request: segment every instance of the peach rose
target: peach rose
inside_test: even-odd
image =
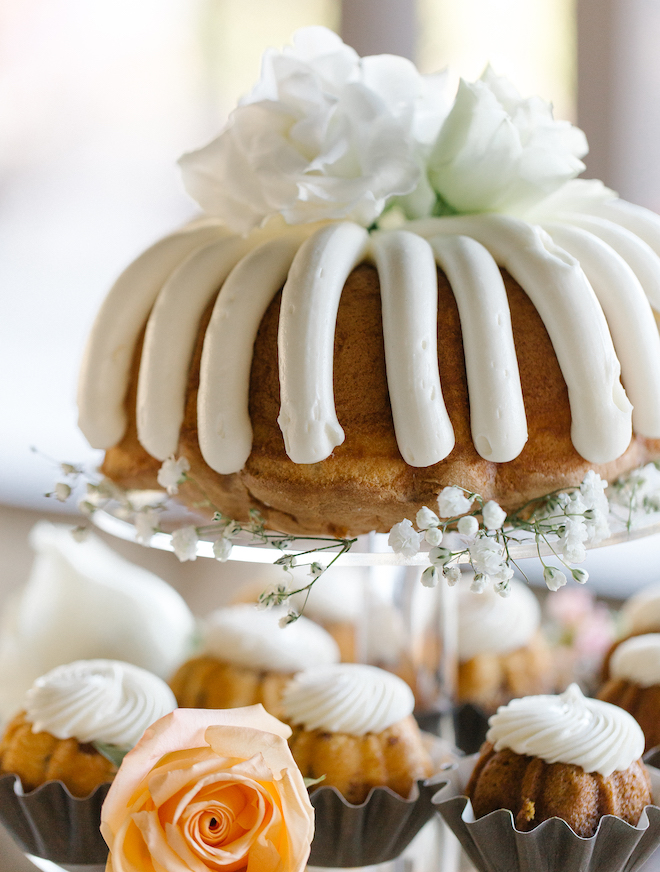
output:
[[[101,831],[110,849],[106,872],[170,872],[219,870],[257,872],[303,872],[314,832],[314,813],[302,777],[285,742],[292,731],[258,705],[237,709],[219,710],[178,709],[150,726],[136,747],[125,757],[104,803],[101,815]]]

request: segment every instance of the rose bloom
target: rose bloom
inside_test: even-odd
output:
[[[178,709],[155,723],[123,761],[102,808],[100,829],[110,849],[106,872],[169,872],[219,870],[257,872],[303,872],[314,832],[314,814],[304,782],[286,743],[290,728],[265,712],[261,704],[243,708],[223,710]]]

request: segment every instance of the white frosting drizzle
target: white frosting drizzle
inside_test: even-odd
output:
[[[655,633],[645,635],[635,636],[622,642],[615,650],[611,657],[609,666],[611,677],[632,682],[642,687],[648,687],[660,684],[660,634]]]
[[[175,268],[196,249],[212,240],[227,235],[227,230],[216,222],[203,222],[182,229],[160,240],[132,262],[116,281],[99,310],[87,342],[80,373],[78,392],[79,426],[91,445],[96,448],[108,448],[120,441],[125,432],[127,421],[124,405],[130,370],[137,340],[163,283]]]
[[[585,459],[600,464],[614,459],[628,447],[631,434],[630,405],[619,380],[620,369],[602,308],[573,253],[583,261],[609,319],[634,405],[635,430],[657,439],[660,416],[657,400],[659,343],[631,270],[654,306],[660,309],[660,236],[660,217],[617,199],[585,206],[589,214],[565,212],[551,228],[561,248],[539,227],[505,215],[458,216],[409,222],[402,231],[373,234],[383,295],[388,382],[400,449],[409,464],[426,466],[447,455],[453,437],[442,399],[431,347],[432,332],[422,315],[434,308],[435,278],[424,244],[413,235],[431,238],[437,260],[449,275],[461,316],[475,446],[482,457],[502,463],[518,455],[524,444],[526,430],[502,284],[482,247],[521,284],[538,310],[552,340],[569,391],[573,444]],[[284,290],[278,338],[282,405],[279,420],[289,457],[296,463],[313,463],[328,457],[345,438],[334,408],[332,373],[336,313],[343,285],[352,268],[369,254],[367,230],[349,222],[291,228],[276,219],[244,240],[224,240],[228,233],[214,221],[197,222],[159,242],[134,262],[118,280],[100,311],[88,343],[79,388],[80,426],[93,446],[108,448],[122,437],[126,424],[124,404],[135,343],[153,305],[139,380],[138,421],[140,440],[160,460],[176,452],[191,350],[199,315],[231,267],[249,250],[262,246],[237,267],[218,301],[205,343],[198,407],[201,449],[210,465],[219,472],[237,472],[251,449],[251,427],[247,415],[251,346],[260,315],[283,280],[297,239],[312,233],[293,257]],[[221,262],[213,276],[212,250]]]
[[[578,259],[598,298],[607,319],[621,367],[626,391],[633,405],[633,424],[637,434],[650,438],[660,438],[660,338],[651,307],[639,281],[630,267],[613,249],[599,238],[576,226],[552,224],[546,228],[558,245]]]
[[[641,590],[624,603],[621,612],[622,627],[625,633],[647,633],[660,631],[660,584],[653,584]]]
[[[134,746],[148,727],[161,717],[174,710],[177,705],[173,693],[163,680],[141,668],[123,662],[107,660],[83,660],[57,667],[37,680],[27,694],[26,713],[34,732],[45,731],[59,739],[76,738],[80,743],[99,742],[130,748]]]
[[[584,210],[606,219],[627,229],[646,243],[660,257],[660,216],[648,209],[621,199],[616,198],[603,203],[594,203],[592,207]],[[570,220],[570,215],[562,215],[562,220]]]
[[[566,217],[568,222],[586,230],[601,239],[615,250],[626,261],[638,278],[653,308],[660,309],[660,260],[657,254],[638,236],[624,227],[609,220],[595,216],[588,216],[577,214]]]
[[[341,664],[334,666],[309,669],[297,675],[285,690],[282,701],[285,719],[293,724],[300,724],[309,731],[317,729],[360,736],[369,733],[379,733],[411,714],[414,707],[414,696],[408,685],[396,675],[372,666],[357,664]]]
[[[244,258],[231,272],[219,294],[205,336],[200,369],[200,383],[198,395],[198,433],[201,452],[208,465],[219,473],[230,474],[242,469],[251,451],[253,434],[249,416],[249,384],[254,344],[261,321],[275,294],[285,283],[293,258],[300,244],[300,233],[292,233],[264,243]]]
[[[258,670],[285,673],[292,673],[311,665],[322,665],[336,663],[339,659],[339,649],[333,638],[321,627],[303,616],[296,621],[283,628],[279,626],[279,620],[287,612],[280,609],[262,611],[249,604],[239,604],[214,611],[203,622],[202,631],[203,637],[202,652],[223,661]]]
[[[465,662],[480,654],[487,653],[504,654],[521,648],[529,642],[540,626],[541,612],[537,598],[527,585],[513,578],[510,582],[511,595],[504,599],[490,586],[481,594],[475,594],[466,586],[459,586],[458,617],[458,654],[460,662]]]
[[[454,447],[455,437],[443,400],[438,367],[437,341],[438,307],[437,276],[433,253],[428,243],[420,237],[405,231],[375,233],[372,239],[374,256],[380,279],[386,367],[394,427],[400,452],[407,464],[417,467],[429,466],[445,458]]]
[[[324,226],[303,244],[294,259],[283,291],[278,336],[281,406],[278,422],[282,431],[288,456],[296,463],[313,463],[325,459],[344,439],[344,433],[337,419],[334,403],[333,379],[334,332],[340,296],[347,277],[355,266],[365,257],[370,236],[363,227],[348,222]]]
[[[474,446],[481,457],[494,462],[508,462],[519,455],[528,439],[526,418],[507,297],[503,279],[495,261],[484,246],[467,236],[443,236],[430,239],[437,261],[446,274],[453,291],[459,311],[467,374],[471,429]]]
[[[538,695],[514,700],[499,709],[489,720],[488,742],[492,742],[497,751],[507,748],[518,754],[537,757],[549,763],[564,763],[579,766],[586,772],[597,772],[606,777],[615,771],[624,771],[644,753],[645,740],[641,729],[632,716],[617,706],[605,702],[584,697],[577,684],[571,684],[565,692],[557,696]]]
[[[571,435],[574,446],[581,456],[592,463],[606,463],[619,457],[629,445],[632,433],[631,406],[619,381],[620,367],[602,310],[595,295],[577,261],[557,246],[542,229],[510,216],[498,215],[478,215],[423,220],[411,223],[411,228],[425,237],[443,233],[468,235],[481,242],[521,285],[534,304],[548,331],[568,389],[572,420]]]
[[[159,294],[148,321],[141,358],[137,396],[137,431],[139,441],[151,455],[162,461],[175,454],[178,448],[179,432],[185,413],[185,400],[189,369],[201,317],[207,305],[222,285],[231,270],[250,247],[245,239],[230,237],[210,244],[194,252],[176,270],[166,282]]]

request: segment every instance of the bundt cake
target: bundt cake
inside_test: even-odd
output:
[[[660,634],[645,634],[631,637],[619,644],[610,659],[610,678],[599,691],[598,698],[621,707],[632,715],[640,725],[645,737],[645,751],[660,744]]]
[[[100,310],[87,345],[79,388],[80,427],[92,445],[107,450],[102,472],[124,487],[155,488],[161,462],[183,455],[191,466],[180,499],[246,522],[250,508],[260,510],[269,527],[293,533],[353,534],[387,530],[434,500],[445,485],[458,485],[512,509],[551,491],[580,483],[590,468],[609,480],[660,454],[660,344],[652,307],[660,308],[660,217],[618,199],[596,182],[575,181],[587,145],[579,130],[552,119],[550,107],[536,99],[531,117],[543,117],[528,153],[515,125],[529,103],[489,71],[478,83],[462,83],[452,105],[437,91],[437,78],[420,76],[404,59],[383,56],[361,60],[333,34],[315,28],[297,35],[294,48],[266,55],[263,80],[242,103],[217,141],[182,160],[187,186],[208,214],[146,250],[119,279]],[[479,114],[485,105],[512,138],[511,166],[500,172],[502,153],[479,139]],[[313,95],[306,104],[291,96],[303,82]],[[313,104],[326,121],[304,115]],[[395,96],[384,83],[400,82]]]
[[[516,828],[524,832],[553,817],[564,819],[579,836],[588,838],[594,835],[602,815],[611,814],[635,825],[645,807],[652,802],[649,775],[640,758],[644,748],[644,738],[636,721],[616,706],[583,697],[577,685],[572,685],[560,696],[533,696],[513,701],[490,718],[487,739],[466,789],[477,819],[500,808],[512,811]]]
[[[629,638],[641,635],[660,633],[660,585],[655,584],[645,586],[633,595],[624,603],[619,616],[620,630],[620,637],[615,641],[607,652],[604,658],[601,671],[601,679],[604,683],[611,677],[610,666],[611,659],[620,644]]]
[[[233,708],[261,703],[271,715],[282,717],[281,698],[285,687],[295,673],[308,666],[334,663],[339,660],[339,650],[333,638],[321,627],[303,616],[283,629],[278,624],[284,612],[278,609],[259,611],[253,605],[238,604],[213,611],[203,623],[201,653],[180,666],[169,682],[180,707],[196,708]]]
[[[298,674],[286,688],[283,699],[284,718],[294,729],[289,741],[294,758],[304,777],[323,778],[322,785],[336,787],[348,802],[358,804],[364,801],[373,787],[387,787],[407,798],[415,781],[431,774],[432,764],[413,716],[414,698],[412,692],[401,678],[375,667],[358,664],[342,664],[311,669]]]
[[[458,698],[460,702],[472,702],[488,712],[516,697],[552,692],[555,676],[551,651],[540,630],[541,611],[536,595],[523,583],[514,579],[510,583],[510,595],[503,599],[492,587],[476,595],[462,582],[459,587],[458,606]]]
[[[55,668],[35,682],[26,695],[26,710],[18,714],[10,721],[0,742],[0,772],[18,774],[26,792],[50,780],[61,780],[74,796],[87,796],[100,784],[112,780],[117,768],[94,744],[113,745],[120,751],[130,750],[153,722],[176,708],[175,699],[166,684],[156,676],[136,666],[116,661],[91,660],[76,662]]]

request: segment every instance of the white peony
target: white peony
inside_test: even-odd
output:
[[[180,162],[187,191],[207,213],[221,218],[233,231],[245,234],[279,212],[290,225],[330,219],[349,219],[367,227],[372,224],[396,195],[414,194],[406,209],[415,214],[427,214],[434,198],[422,171],[426,154],[448,110],[447,101],[439,97],[445,81],[439,77],[422,77],[410,61],[386,54],[362,59],[334,33],[322,27],[309,27],[295,33],[292,46],[280,52],[271,49],[264,55],[261,80],[232,114],[222,134],[202,149],[183,156]]]
[[[497,75],[488,67],[479,81],[471,83],[461,80],[455,102],[441,130],[429,159],[429,178],[440,199],[441,211],[466,213],[489,212],[522,213],[551,194],[585,169],[581,159],[588,151],[586,139],[582,131],[565,121],[554,121],[551,104],[537,97],[522,99],[511,83]]]

